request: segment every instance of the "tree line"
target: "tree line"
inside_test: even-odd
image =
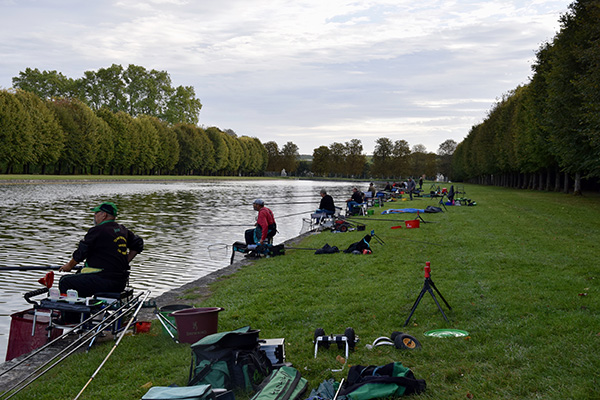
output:
[[[572,3],[560,20],[561,28],[552,41],[542,45],[536,54],[536,60],[532,67],[534,74],[528,83],[518,87],[501,98],[489,112],[486,119],[481,123],[472,127],[467,137],[457,147],[453,157],[453,170],[456,179],[485,184],[544,190],[569,191],[572,180],[574,194],[580,194],[582,178],[596,183],[600,175],[600,0],[579,0]]]
[[[267,171],[279,172],[283,170],[298,176],[339,177],[346,177],[396,179],[426,175],[432,179],[441,174],[446,178],[450,178],[452,173],[452,155],[457,145],[455,141],[450,139],[441,144],[437,153],[427,152],[425,147],[419,144],[412,147],[404,140],[398,140],[394,142],[390,138],[383,137],[376,140],[373,156],[367,156],[364,152],[362,142],[358,139],[352,139],[345,143],[335,142],[327,146],[323,145],[313,150],[312,161],[303,161],[299,159],[298,148],[293,142],[287,142],[280,150],[276,142],[271,141],[264,144],[269,158]]]
[[[245,136],[238,137],[233,131],[224,132],[214,126],[204,129],[187,122],[171,124],[156,117],[142,114],[135,117],[121,110],[115,112],[106,107],[94,111],[77,98],[64,98],[42,99],[34,93],[22,90],[1,90],[0,95],[0,168],[7,173],[103,174],[262,175],[266,168],[268,160],[266,151],[259,139]]]
[[[345,177],[395,179],[425,175],[432,178],[441,173],[446,177],[452,177],[451,158],[457,143],[451,139],[441,144],[437,154],[427,152],[423,145],[410,146],[405,140],[377,139],[373,156],[365,155],[361,140],[356,139],[314,148],[312,161],[301,159],[296,144],[288,142],[280,148],[274,140],[262,144],[257,138],[239,137],[231,130],[221,131],[218,127],[202,128],[197,126],[199,112],[202,106],[191,86],[172,87],[168,73],[131,65],[126,68],[115,64],[110,67],[85,72],[83,78],[71,79],[56,71],[44,71],[28,68],[13,79],[13,89],[0,92],[0,169],[8,173],[105,174],[162,174],[247,175],[280,174],[284,169],[289,175],[300,176]]]

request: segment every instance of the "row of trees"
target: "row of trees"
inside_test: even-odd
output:
[[[95,111],[79,100],[62,98],[44,101],[34,93],[22,90],[12,91],[2,90],[0,94],[0,166],[5,172],[45,173],[49,170],[54,173],[141,174],[155,174],[176,173],[180,174],[259,175],[264,172],[268,161],[266,150],[258,139],[245,136],[239,137],[230,131],[226,133],[215,127],[203,129],[189,123],[179,123],[172,125],[153,116],[143,115],[133,116],[123,111],[114,112],[105,107]]]
[[[231,130],[222,131],[215,127],[204,129],[197,127],[198,115],[202,105],[195,95],[193,87],[172,87],[168,73],[131,65],[126,68],[114,64],[108,68],[85,72],[81,79],[69,79],[61,73],[28,68],[13,79],[14,91],[0,92],[0,140],[0,168],[8,172],[30,172],[122,174],[228,174],[259,175],[266,171],[279,174],[283,169],[294,175],[395,178],[424,175],[434,177],[439,173],[451,176],[450,160],[456,144],[453,140],[441,144],[438,154],[427,153],[423,145],[413,145],[412,152],[406,140],[377,139],[373,158],[365,156],[361,141],[357,139],[315,148],[312,162],[300,160],[297,145],[289,141],[281,148],[273,141],[262,144],[255,138],[239,137]]]
[[[597,180],[600,176],[600,0],[579,0],[571,4],[567,13],[561,17],[561,29],[551,42],[544,44],[537,53],[536,61],[533,66],[534,74],[528,84],[517,88],[503,97],[489,113],[485,121],[473,127],[464,141],[457,146],[453,159],[454,176],[461,180],[514,187],[568,191],[570,177],[574,178],[574,193],[580,193],[582,177]]]
[[[452,154],[457,145],[455,141],[448,140],[441,144],[437,154],[428,152],[423,145],[416,145],[411,149],[405,140],[394,141],[384,137],[377,139],[372,158],[364,154],[362,142],[356,138],[344,143],[335,142],[327,146],[320,146],[313,150],[312,162],[299,160],[298,148],[293,142],[287,142],[280,150],[277,143],[271,141],[264,144],[269,157],[267,171],[278,172],[282,170],[297,175],[306,175],[338,177],[372,177],[386,179],[426,175],[433,178],[442,173],[446,177],[451,176],[451,164]]]

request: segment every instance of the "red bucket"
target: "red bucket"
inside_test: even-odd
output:
[[[225,309],[218,307],[209,307],[207,308],[193,308],[185,309],[173,312],[170,316],[174,317],[176,323],[178,335],[178,340],[183,343],[188,343],[192,344],[206,336],[212,334],[217,333],[218,329],[218,313]]]
[[[420,226],[420,221],[418,220],[408,220],[406,221],[405,222],[406,228],[419,228]]]

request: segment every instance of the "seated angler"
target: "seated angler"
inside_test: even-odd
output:
[[[355,187],[354,186],[353,191],[351,198],[347,200],[347,204],[348,214],[352,214],[355,207],[364,202],[363,194]]]
[[[319,207],[316,211],[317,214],[322,214],[331,215],[335,214],[335,208],[334,201],[332,196],[328,195],[325,189],[321,189],[320,192],[321,199],[320,202]]]
[[[69,272],[80,262],[85,260],[85,264],[80,273],[62,276],[59,282],[59,291],[64,294],[70,289],[75,289],[80,297],[89,297],[100,292],[123,292],[128,282],[130,268],[129,264],[135,256],[143,250],[143,239],[136,235],[125,227],[115,221],[118,212],[115,204],[111,202],[105,202],[94,208],[94,225],[81,240],[70,261],[60,267],[59,272]]]
[[[264,201],[260,199],[256,199],[253,203],[254,210],[258,212],[256,227],[245,231],[245,235],[246,245],[255,244],[262,245],[268,242],[266,240],[271,238],[277,233],[277,226],[275,221],[273,212],[268,208],[264,206]]]

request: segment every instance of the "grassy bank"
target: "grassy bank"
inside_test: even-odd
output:
[[[229,330],[248,325],[261,330],[261,338],[285,337],[287,358],[314,387],[331,376],[339,381],[348,372],[330,372],[340,366],[335,359],[339,349],[322,350],[313,358],[313,331],[321,326],[327,333],[338,334],[353,326],[360,340],[348,363],[366,365],[400,361],[428,382],[428,390],[419,399],[598,399],[600,359],[599,285],[600,198],[596,195],[576,197],[552,193],[510,190],[466,185],[467,196],[479,204],[474,207],[449,207],[446,213],[423,215],[428,222],[417,229],[389,229],[403,223],[389,220],[411,219],[414,215],[376,215],[366,221],[368,233],[372,228],[385,244],[372,241],[373,255],[332,254],[318,256],[307,250],[289,250],[285,256],[261,260],[214,284],[212,297],[195,305],[225,307],[219,318],[219,330]],[[150,385],[186,385],[190,356],[189,345],[174,343],[154,325],[151,333],[125,338],[81,398],[90,399],[139,399]],[[24,399],[66,399],[75,397],[114,343],[95,346],[89,354],[75,354],[15,398]],[[407,328],[402,327],[423,284],[423,266],[430,260],[433,280],[453,309],[444,308],[451,322],[446,323],[429,295],[422,300]],[[380,336],[389,336],[393,330],[410,333],[423,343],[420,351],[403,351],[386,346],[369,350],[364,346]],[[365,232],[337,234],[326,232],[306,238],[301,247],[318,249],[326,243],[343,249],[362,238]],[[457,328],[469,331],[469,338],[426,338],[423,332],[441,328]],[[385,208],[423,207],[436,204],[429,199],[387,204]],[[190,291],[185,302],[194,302],[194,291]]]

